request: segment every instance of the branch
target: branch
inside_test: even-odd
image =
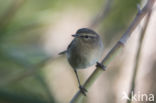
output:
[[[43,88],[47,94],[48,98],[49,98],[48,101],[50,103],[56,103],[54,98],[52,94],[48,85],[45,80],[40,74],[36,74],[36,79],[38,79]]]
[[[5,12],[0,18],[0,27],[2,27],[8,24],[9,22],[19,9],[24,3],[25,0],[14,0],[11,5],[8,9],[6,12],[5,10]]]
[[[120,53],[119,52],[123,49],[124,45],[127,41],[131,35],[133,31],[134,31],[137,26],[141,21],[146,14],[151,10],[155,1],[156,0],[148,0],[148,1],[144,8],[138,12],[136,16],[131,24],[127,30],[123,35],[121,38],[116,44],[110,51],[106,56],[101,62],[103,64],[104,64],[105,67],[107,67],[109,63],[113,60],[116,55]],[[103,72],[104,71],[100,68],[96,68],[95,70],[88,79],[85,83],[83,87],[86,87],[84,88],[89,89],[95,81]],[[84,97],[84,96],[79,90],[75,95],[70,102],[71,103],[81,103],[81,102]]]
[[[1,80],[0,85],[0,87],[3,87],[11,83],[13,83],[17,81],[21,80],[25,78],[36,74],[40,69],[40,68],[44,67],[47,62],[53,58],[49,57],[43,60],[37,64],[33,66],[31,66],[31,68],[23,70],[25,71],[19,72],[17,73],[16,76],[11,77],[13,78],[9,78],[3,82]]]
[[[13,76],[9,76],[11,77],[5,79],[4,81],[0,81],[0,87],[3,87],[9,84],[17,82],[22,80],[33,75],[40,83],[43,88],[47,94],[48,98],[49,96],[49,101],[50,103],[54,103],[55,101],[55,99],[53,97],[52,93],[51,93],[49,88],[43,77],[37,72],[50,60],[52,60],[52,57],[49,57],[42,60],[38,63],[36,64],[32,64],[30,61],[26,60],[24,56],[20,55],[16,56],[18,55],[13,55],[9,52],[8,51],[4,51],[2,52],[1,52],[4,57],[5,58],[10,60],[14,63],[19,65],[20,66],[25,69],[25,70],[21,72],[16,72]]]
[[[131,85],[129,93],[129,100],[127,100],[127,103],[131,103],[132,101],[131,102],[132,96],[131,94],[132,90],[135,95],[135,87],[136,83],[134,82],[136,82],[136,78],[139,66],[140,59],[141,55],[142,46],[145,35],[145,33],[149,24],[150,19],[152,11],[151,9],[147,15],[144,26],[142,29],[139,42],[138,47],[137,54],[136,55],[135,62],[133,63],[135,63],[134,67],[133,71],[134,69],[133,73]]]
[[[100,13],[94,17],[94,18],[91,22],[90,26],[88,27],[92,28],[97,27],[97,26],[100,22],[106,18],[109,13],[112,6],[113,0],[107,0],[106,5],[105,3],[104,7]]]

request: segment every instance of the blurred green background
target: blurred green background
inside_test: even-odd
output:
[[[72,35],[69,33],[73,33],[81,27],[90,27],[93,21],[99,17],[103,10],[107,5],[108,0],[0,0],[0,103],[56,103],[60,102],[51,89],[49,83],[46,78],[46,74],[43,69],[51,62],[56,59],[60,59],[63,57],[58,57],[56,54],[62,51],[68,45],[70,41],[64,43],[67,45],[59,46],[57,51],[57,46],[53,47],[53,45],[58,44],[62,45],[60,41],[65,38],[68,38]],[[133,19],[137,11],[137,5],[141,0],[111,0],[111,5],[109,6],[109,10],[105,18],[101,19],[101,21],[93,27],[98,33],[100,33],[104,41],[106,49],[108,49],[119,39],[130,23]],[[60,40],[56,40],[57,42],[52,41],[59,38],[55,38],[50,41],[50,44],[54,44],[50,47],[46,46],[47,38],[50,38],[49,34],[53,36],[54,35],[59,35]],[[111,98],[107,103],[115,103]],[[67,24],[71,26],[66,29]],[[72,17],[74,20],[69,21]],[[54,32],[48,32],[50,31],[56,31]],[[73,97],[71,95],[69,98]]]

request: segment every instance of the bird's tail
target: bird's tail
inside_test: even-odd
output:
[[[64,51],[59,53],[58,55],[62,55],[66,53],[67,51],[66,50]]]

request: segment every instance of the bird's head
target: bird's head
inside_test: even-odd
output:
[[[79,40],[83,42],[90,42],[88,43],[93,42],[91,43],[98,41],[99,37],[99,35],[94,31],[90,29],[86,28],[82,28],[78,30],[77,30],[76,34],[72,35],[74,37]]]

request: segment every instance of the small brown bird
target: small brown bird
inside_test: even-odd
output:
[[[86,28],[82,28],[78,30],[77,30],[76,34],[72,35],[74,38],[70,44],[69,43],[68,49],[58,54],[66,54],[67,58],[75,73],[79,84],[80,91],[81,91],[85,96],[87,91],[80,83],[80,82],[77,71],[79,69],[84,69],[93,65],[97,63],[96,67],[97,66],[100,67],[104,69],[104,68],[103,64],[98,63],[98,61],[101,57],[104,49],[102,40],[98,34],[94,31],[90,29]]]

